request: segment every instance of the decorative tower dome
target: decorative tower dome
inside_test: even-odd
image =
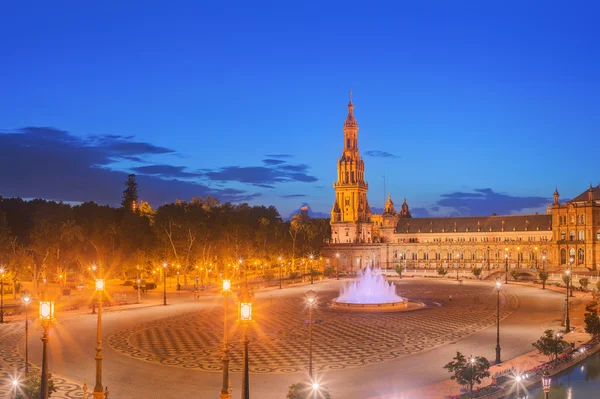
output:
[[[406,200],[406,196],[404,199],[404,201],[401,207],[400,217],[406,218],[410,218],[412,217],[410,211],[409,212],[409,207]]]
[[[396,213],[394,206],[394,204],[391,198],[391,194],[392,193],[388,194],[388,198],[385,205],[384,210],[384,214],[388,214],[395,215]]]
[[[559,193],[557,188],[557,186],[553,195],[554,197],[554,204],[557,205],[559,204]]]

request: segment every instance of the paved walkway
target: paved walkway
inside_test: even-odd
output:
[[[422,285],[421,294],[424,298],[446,300],[450,292],[453,298],[452,304],[440,308],[393,315],[367,315],[345,314],[341,316],[321,310],[315,312],[315,319],[325,320],[324,324],[315,324],[315,342],[320,342],[314,349],[317,369],[330,362],[342,367],[332,367],[317,374],[323,384],[329,386],[335,398],[358,399],[385,397],[446,380],[449,374],[441,367],[454,356],[456,351],[493,358],[495,342],[495,304],[489,301],[495,294],[490,283],[467,282],[463,283],[408,279],[401,282],[401,291],[410,294],[410,289]],[[219,341],[222,330],[222,297],[206,296],[196,301],[174,296],[172,302],[183,301],[172,305],[148,307],[134,312],[115,309],[104,316],[104,385],[108,385],[112,397],[158,399],[188,397],[214,397],[219,390],[220,380],[213,372],[200,371],[198,347],[209,351],[202,361],[212,365],[218,371],[220,364],[209,359],[216,354],[213,343]],[[263,319],[256,323],[257,332],[249,350],[255,367],[250,380],[252,395],[264,399],[282,399],[290,384],[305,379],[306,343],[306,324],[302,323],[304,310],[299,301],[308,287],[303,286],[280,290],[258,292],[255,315],[264,314]],[[519,297],[518,307],[502,321],[503,358],[511,358],[531,351],[531,344],[547,328],[558,328],[563,296],[554,292],[513,285],[506,288],[506,298]],[[95,315],[82,313],[65,316],[56,321],[51,339],[50,366],[57,375],[67,375],[74,381],[92,380],[94,375]],[[141,361],[122,351],[119,344],[129,345],[145,353],[158,354],[166,350],[164,359],[170,359],[177,351],[181,363],[174,367],[166,367],[157,360]],[[292,355],[271,360],[269,350],[278,346],[268,341],[286,342],[297,351]],[[339,283],[334,280],[311,286],[325,298],[337,291]],[[32,361],[39,363],[41,351],[39,339],[31,340]],[[414,348],[407,353],[382,358],[377,353],[391,353],[402,345]],[[231,385],[239,395],[240,374],[233,371]],[[192,358],[185,359],[185,350],[197,351]],[[447,337],[437,343],[435,337],[427,345],[428,336]],[[39,327],[34,326],[31,336],[40,337]],[[189,338],[182,340],[175,336],[187,332]],[[278,329],[275,321],[289,319]],[[258,369],[261,363],[268,368],[267,374]],[[286,361],[290,364],[291,370],[284,370]],[[153,334],[163,337],[157,340]]]

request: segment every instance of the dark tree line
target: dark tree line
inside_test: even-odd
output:
[[[62,278],[71,281],[82,276],[94,265],[102,269],[107,278],[133,279],[150,276],[166,262],[186,279],[193,274],[204,273],[206,278],[225,272],[239,274],[249,268],[248,273],[259,273],[279,265],[279,257],[283,257],[288,273],[299,269],[299,259],[311,253],[318,257],[324,241],[330,234],[329,221],[325,219],[304,218],[298,214],[290,221],[283,221],[275,207],[253,206],[246,204],[221,203],[212,197],[194,198],[188,202],[182,201],[163,205],[155,210],[145,201],[138,205],[135,178],[130,176],[126,184],[121,208],[114,208],[89,202],[74,206],[58,202],[39,200],[25,201],[19,198],[0,198],[0,262],[8,271],[8,276],[15,281],[34,281],[34,290],[43,279],[57,283]],[[241,268],[238,259],[243,259]]]

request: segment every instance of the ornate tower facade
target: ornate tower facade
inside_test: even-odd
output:
[[[360,156],[358,145],[358,125],[354,116],[354,106],[352,100],[352,92],[350,92],[350,100],[348,104],[348,114],[344,126],[344,142],[342,156],[338,159],[337,172],[337,179],[334,184],[335,194],[335,199],[331,214],[332,236],[332,241],[340,243],[371,242],[372,225],[371,220],[371,210],[367,198],[368,185],[365,181],[364,162]]]

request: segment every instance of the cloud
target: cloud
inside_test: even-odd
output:
[[[364,152],[365,155],[373,157],[386,158],[400,158],[400,157],[389,152],[380,150],[368,150]]]
[[[84,137],[79,137],[62,130],[48,127],[28,127],[18,130],[0,132],[0,170],[7,172],[0,175],[0,195],[27,198],[42,198],[66,201],[94,201],[102,204],[119,205],[124,182],[128,173],[110,168],[117,158],[130,161],[134,158],[143,160],[147,155],[166,154],[175,154],[174,150],[144,142],[134,140],[132,136],[114,135],[103,135]],[[227,187],[216,189],[197,182],[179,180],[178,177],[190,177],[182,167],[166,165],[150,165],[138,178],[141,199],[157,204],[174,201],[177,197],[183,199],[209,195],[224,201],[239,202],[257,198],[260,194]],[[164,176],[174,177],[166,180]]]
[[[437,201],[436,206],[454,209],[454,213],[463,216],[484,216],[493,214],[506,215],[520,212],[528,209],[545,207],[548,203],[549,199],[544,197],[528,196],[514,196],[495,192],[490,188],[473,189],[474,192],[454,192],[441,195],[441,199]]]
[[[291,158],[294,156],[290,154],[267,154],[266,157],[273,158],[283,158],[281,159]]]
[[[277,164],[269,166],[249,166],[245,167],[237,166],[229,166],[206,172],[203,176],[212,181],[219,182],[236,182],[248,184],[259,187],[265,187],[267,186],[271,188],[276,184],[280,183],[299,182],[307,183],[316,182],[318,179],[308,173],[308,166],[303,164]]]
[[[285,161],[277,159],[272,159],[268,158],[270,159],[263,159],[263,161],[262,162],[267,165],[279,165],[285,163]]]
[[[298,198],[305,197],[308,195],[304,194],[290,194],[288,195],[284,195],[280,197],[282,198]]]
[[[139,174],[154,175],[169,178],[194,178],[202,175],[201,173],[197,173],[189,172],[185,171],[185,167],[181,166],[177,166],[169,165],[161,164],[163,165],[151,165],[136,167],[132,168],[132,170]]]

